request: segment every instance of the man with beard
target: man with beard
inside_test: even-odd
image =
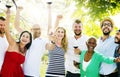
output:
[[[120,57],[120,31],[119,29],[116,33],[115,38],[115,43],[119,44],[118,45],[115,50],[115,52],[114,56],[116,57]],[[117,62],[118,75],[118,77],[120,77],[120,61],[118,64]]]
[[[68,49],[65,56],[66,60],[65,64],[66,76],[67,77],[80,77],[80,70],[74,66],[74,61],[76,61],[80,63],[77,64],[81,63],[78,61],[81,61],[79,59],[80,55],[75,54],[75,51],[79,51],[82,50],[80,51],[87,49],[86,44],[86,40],[87,42],[88,37],[82,34],[83,26],[80,20],[76,19],[78,20],[74,20],[76,21],[74,22],[72,27],[75,35],[73,37],[69,38],[68,39]]]
[[[5,29],[4,31],[5,25],[5,21],[6,21],[4,17],[0,17],[0,72],[1,70],[1,69],[4,59],[5,52],[8,46],[8,44],[7,40],[5,36]],[[8,16],[8,15],[7,14],[7,16]]]
[[[113,27],[113,23],[111,19],[104,19],[101,23],[101,29],[103,33],[103,36],[99,38],[97,42],[98,42],[97,46],[96,46],[95,50],[99,52],[105,56],[108,57],[114,57],[115,47],[116,49],[117,44],[114,43],[114,37],[110,36],[111,31],[112,33]],[[110,64],[102,63],[101,62],[100,70],[99,74],[100,72],[100,77],[107,77],[105,76],[110,77],[117,77],[116,66],[115,62],[114,64]]]

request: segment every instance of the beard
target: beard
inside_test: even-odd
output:
[[[4,32],[0,30],[0,34],[4,34],[6,32]]]
[[[110,30],[109,32],[103,32],[104,35],[109,35],[110,34]]]
[[[5,32],[5,30],[4,29],[0,29],[0,34],[4,34]]]
[[[76,36],[80,36],[81,34],[81,32],[78,33],[74,32]]]
[[[110,29],[106,28],[103,29],[103,34],[105,35],[109,35],[111,31]]]
[[[79,34],[75,33],[76,36],[80,36],[81,34],[82,33],[77,33]]]

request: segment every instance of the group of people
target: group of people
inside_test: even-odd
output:
[[[0,77],[40,77],[40,65],[41,59],[46,49],[47,51],[48,49],[48,55],[49,59],[48,66],[46,73],[46,77],[120,77],[120,30],[116,31],[115,37],[110,36],[111,31],[112,33],[113,27],[113,23],[111,19],[106,19],[101,22],[101,29],[103,33],[103,36],[98,39],[97,41],[95,37],[89,37],[85,35],[82,34],[83,28],[82,22],[78,19],[74,21],[72,28],[74,33],[73,37],[71,37],[67,38],[66,29],[62,27],[59,27],[59,22],[62,18],[62,16],[61,15],[57,16],[55,28],[54,27],[55,31],[52,33],[49,32],[52,25],[48,25],[48,40],[44,38],[41,37],[41,29],[39,25],[37,24],[33,25],[31,32],[27,31],[22,31],[24,30],[20,28],[20,23],[19,19],[20,15],[21,7],[18,7],[16,13],[14,26],[19,33],[21,33],[17,43],[12,36],[11,36],[9,27],[10,19],[10,10],[8,7],[6,14],[6,20],[4,17],[0,17]]]

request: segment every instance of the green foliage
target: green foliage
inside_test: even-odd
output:
[[[103,17],[107,17],[111,15],[113,15],[119,12],[120,12],[119,8],[120,10],[120,1],[118,0],[75,0],[76,2],[76,4],[77,8],[83,10],[81,8],[83,7],[88,10],[88,14],[92,17],[94,18],[92,19],[101,19]]]

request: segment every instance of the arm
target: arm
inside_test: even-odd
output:
[[[51,34],[50,30],[52,29],[51,20],[52,22],[51,17],[51,6],[52,5],[48,4],[48,29],[47,33],[48,35]]]
[[[10,19],[10,9],[7,9],[6,15],[7,15],[6,19],[5,28],[5,33],[7,40],[9,44],[9,46],[14,46],[12,45],[16,44],[16,42],[12,37],[10,33],[9,27]]]
[[[22,7],[18,7],[16,13],[14,25],[17,31],[20,33],[24,30],[20,28],[20,12],[23,8]]]
[[[55,23],[55,25],[54,29],[56,29],[59,25],[60,20],[64,17],[61,15],[57,15]]]
[[[55,47],[55,43],[56,39],[55,36],[49,35],[49,43],[46,44],[46,49],[49,50],[53,50]]]
[[[81,50],[78,48],[74,48],[74,50],[75,54],[80,55],[81,54]]]

